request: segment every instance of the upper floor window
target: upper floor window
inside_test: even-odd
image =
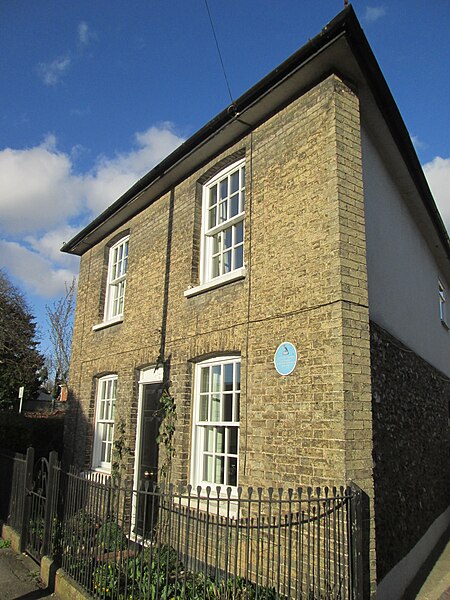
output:
[[[239,429],[240,421],[240,359],[236,357],[221,358],[198,364],[196,370],[194,409],[193,455],[192,460],[193,484],[198,485],[206,485],[237,486],[238,480]]]
[[[203,193],[202,278],[201,283],[205,283],[238,270],[244,266],[244,219],[245,197],[245,161],[241,160],[223,170],[219,173],[204,186]]]
[[[99,379],[97,389],[95,420],[94,444],[93,449],[93,468],[97,468],[110,471],[111,467],[112,450],[113,442],[115,405],[117,393],[117,375],[111,375]]]
[[[118,243],[111,247],[109,254],[108,273],[106,296],[105,317],[106,321],[123,316],[126,284],[126,277],[128,261],[128,253],[129,237],[121,239]]]
[[[439,288],[439,313],[440,319],[443,324],[447,326],[446,303],[446,292],[445,288],[441,282],[441,281],[438,282]]]

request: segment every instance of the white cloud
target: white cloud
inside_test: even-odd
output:
[[[95,168],[89,176],[85,178],[86,194],[89,208],[94,212],[101,212],[128,189],[132,185],[180,144],[183,140],[174,133],[172,123],[166,122],[158,126],[154,126],[145,131],[134,135],[139,148],[126,154],[120,154],[112,159],[100,159]]]
[[[411,140],[413,144],[416,151],[426,148],[426,144],[423,142],[422,142],[418,136],[411,136]]]
[[[10,234],[14,234],[50,228],[57,223],[63,222],[80,211],[80,180],[72,174],[72,161],[68,155],[58,152],[54,145],[54,138],[49,137],[40,145],[30,149],[18,150],[7,148],[0,152],[0,188],[2,192],[2,200],[0,204],[0,229],[6,230]]]
[[[444,158],[437,156],[430,162],[424,165],[424,171],[438,207],[448,232],[450,232],[450,158]]]
[[[65,55],[57,58],[49,63],[39,63],[38,68],[38,72],[45,85],[53,86],[57,84],[60,79],[69,68],[71,64],[72,60],[69,55]]]
[[[122,195],[125,191],[183,141],[174,131],[171,123],[163,123],[135,135],[135,148],[112,158],[102,157],[98,158],[92,169],[84,173],[75,173],[74,163],[75,151],[68,154],[58,150],[56,137],[50,135],[38,146],[20,150],[8,148],[0,151],[0,187],[2,194],[0,205],[0,234],[4,235],[0,243],[0,268],[4,267],[28,289],[39,295],[47,298],[64,293],[64,281],[71,281],[78,268],[78,258],[59,253],[62,244],[68,241],[91,219]]]
[[[364,18],[366,22],[374,22],[386,15],[386,10],[383,6],[371,7],[367,6],[365,13]]]
[[[56,229],[48,231],[40,237],[31,235],[24,238],[25,241],[34,251],[39,253],[42,257],[69,268],[77,267],[79,261],[74,256],[59,252],[64,243],[68,241],[79,231],[79,227],[75,227],[67,225],[63,225]]]
[[[92,32],[88,24],[84,20],[78,24],[78,39],[81,45],[87,46],[90,42],[92,40],[96,39],[96,33]]]
[[[25,284],[28,290],[44,298],[50,298],[64,294],[65,289],[65,283],[72,281],[74,275],[74,271],[56,266],[49,260],[37,253],[28,249],[16,242],[0,240],[0,268],[6,268],[11,275]]]

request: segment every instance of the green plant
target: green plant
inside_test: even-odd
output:
[[[106,551],[113,551],[125,549],[127,544],[127,539],[120,526],[112,521],[108,521],[101,525],[96,534],[95,538],[95,542],[97,546]]]
[[[11,541],[9,540],[5,540],[1,538],[0,539],[0,549],[5,548],[9,548],[11,545]]]
[[[132,450],[126,445],[126,429],[124,419],[120,418],[115,425],[114,430],[113,455],[113,459],[111,467],[111,474],[113,478],[118,478],[124,468],[126,459]]]
[[[163,459],[160,464],[159,473],[161,479],[169,479],[172,462],[175,455],[174,434],[175,436],[177,415],[175,399],[170,393],[170,381],[168,376],[169,368],[168,362],[164,357],[161,353],[156,362],[157,368],[163,366],[163,374],[162,393],[160,399],[160,406],[159,411],[161,419],[157,441],[164,448]]]
[[[92,577],[93,586],[93,590],[96,594],[100,593],[104,598],[109,598],[115,595],[120,586],[121,578],[117,563],[112,564],[100,564],[94,569]]]
[[[68,549],[71,556],[77,556],[85,553],[86,549],[92,547],[98,527],[97,520],[91,515],[83,509],[78,509],[67,521],[64,528],[62,541],[63,549]]]

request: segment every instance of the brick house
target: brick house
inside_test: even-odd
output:
[[[151,478],[165,458],[155,440],[158,424],[151,417],[166,375],[176,404],[175,455],[170,464],[170,480],[180,483],[295,487],[355,481],[367,494],[370,504],[370,554],[372,591],[377,584],[379,597],[400,597],[427,555],[450,524],[450,483],[449,468],[450,336],[446,303],[450,282],[450,241],[435,205],[405,125],[351,6],[346,8],[314,38],[166,158],[62,248],[81,257],[65,437],[65,460],[108,473],[114,460],[113,439],[130,449],[119,466],[137,481],[145,472]]]

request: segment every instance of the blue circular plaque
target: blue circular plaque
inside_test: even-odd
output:
[[[280,344],[275,353],[274,360],[274,364],[277,371],[280,375],[284,376],[288,375],[293,372],[296,366],[297,360],[297,352],[295,347],[292,343],[288,342],[284,342]]]

